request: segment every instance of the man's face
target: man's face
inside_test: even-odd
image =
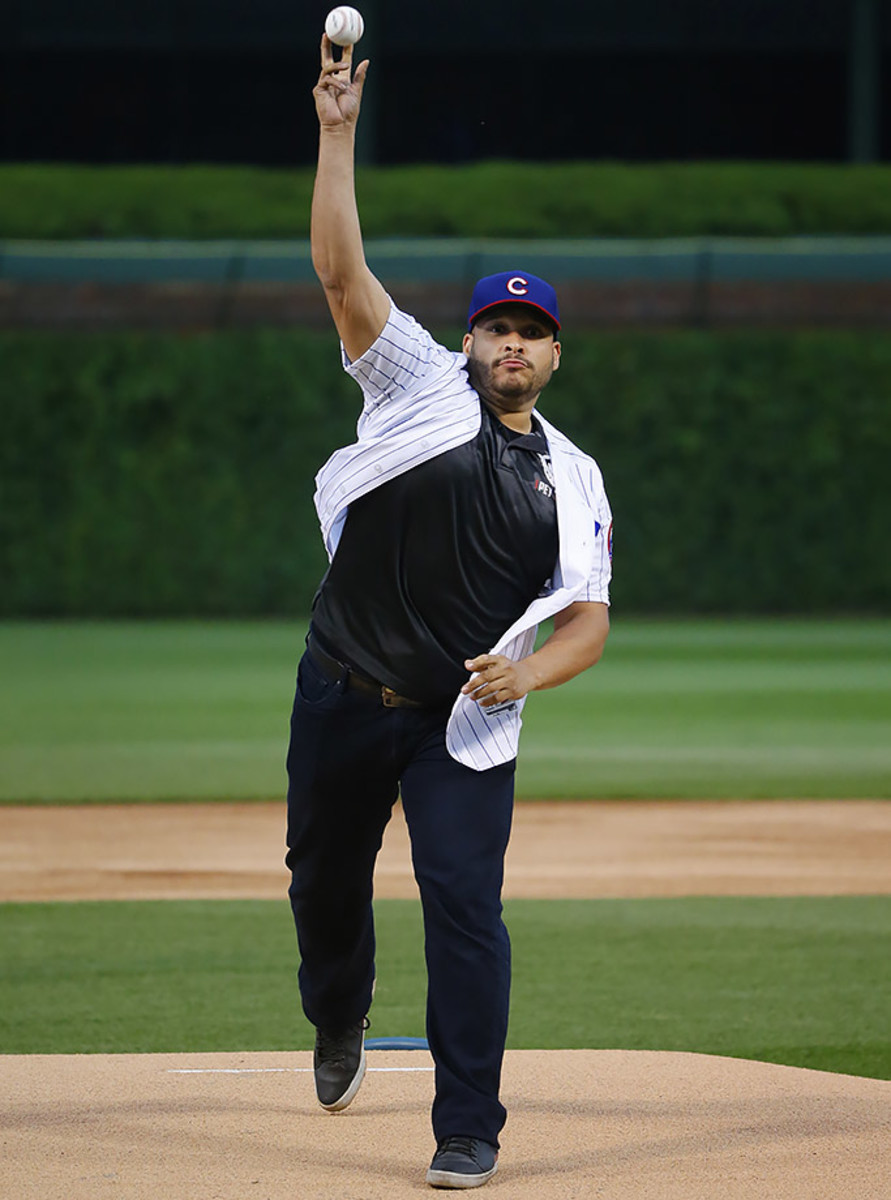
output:
[[[468,370],[471,383],[496,412],[522,412],[531,409],[560,363],[561,348],[550,322],[526,305],[509,303],[488,311],[464,337],[463,350],[468,359]]]

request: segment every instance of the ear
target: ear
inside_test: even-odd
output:
[[[462,342],[462,347],[463,353],[468,357],[473,344],[473,336],[472,332],[469,332],[464,335]]]
[[[562,353],[562,346],[560,342],[555,340],[552,350],[553,354],[552,363],[553,361],[553,370],[558,370],[560,365]]]

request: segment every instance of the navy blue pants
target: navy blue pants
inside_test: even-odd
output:
[[[474,1136],[496,1144],[506,1116],[498,1094],[508,1019],[511,945],[502,919],[501,886],[512,815],[515,762],[477,773],[451,759],[443,739],[449,708],[386,708],[373,697],[326,677],[307,653],[300,662],[288,755],[288,866],[293,876],[289,891],[301,957],[299,980],[304,1013],[314,1025],[335,1029],[357,1022],[369,1011],[375,967],[372,885],[374,865],[395,800],[400,793],[411,839],[413,868],[422,900],[428,980],[427,1036],[435,1064],[434,1137]]]

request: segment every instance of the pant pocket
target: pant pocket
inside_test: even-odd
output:
[[[302,657],[298,666],[297,681],[297,694],[303,702],[314,707],[331,703],[344,692],[343,680],[334,680],[325,674],[307,651]]]

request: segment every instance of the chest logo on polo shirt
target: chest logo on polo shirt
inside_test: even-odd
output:
[[[550,456],[539,452],[537,456],[540,462],[545,479],[540,478],[536,476],[533,486],[537,492],[549,498],[553,496],[555,483]]]

